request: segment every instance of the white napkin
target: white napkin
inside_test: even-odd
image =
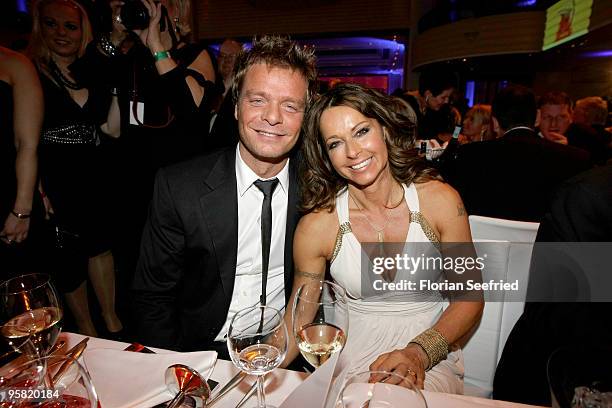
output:
[[[349,366],[343,367],[337,364],[340,353],[336,353],[320,367],[319,367],[305,380],[297,387],[293,391],[283,402],[279,408],[325,408],[334,407],[337,396],[341,390],[341,386],[348,371]]]
[[[109,349],[89,349],[84,352],[84,360],[98,394],[101,406],[105,408],[150,407],[170,399],[174,396],[167,391],[164,379],[164,374],[167,367],[173,364],[184,364],[197,370],[206,380],[211,373],[217,358],[217,353],[213,351],[207,351],[184,353],[151,354]]]

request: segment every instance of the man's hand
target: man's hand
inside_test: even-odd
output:
[[[547,132],[543,132],[543,134],[547,140],[557,143],[565,145],[568,145],[568,141],[567,137],[562,134],[555,132],[549,131]]]

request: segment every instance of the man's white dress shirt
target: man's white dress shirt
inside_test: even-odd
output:
[[[236,312],[247,307],[256,306],[260,300],[262,283],[261,211],[264,194],[253,183],[260,179],[246,164],[241,157],[238,144],[236,151],[236,171],[238,203],[238,237],[236,271],[233,293],[226,321],[215,340],[224,341],[231,320]],[[281,311],[285,308],[284,279],[284,255],[289,183],[289,161],[287,161],[283,169],[274,177],[280,181],[273,193],[272,200],[272,228],[267,285],[267,305]]]

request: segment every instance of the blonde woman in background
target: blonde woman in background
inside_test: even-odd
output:
[[[65,293],[67,303],[75,318],[79,332],[92,336],[98,335],[89,312],[86,280],[88,276],[99,301],[107,331],[112,335],[122,331],[122,324],[115,311],[115,290],[114,259],[111,250],[111,238],[109,210],[110,194],[105,166],[98,147],[102,133],[112,137],[119,137],[120,117],[117,98],[107,89],[102,89],[90,80],[91,76],[76,69],[78,59],[83,55],[92,37],[89,19],[83,7],[74,0],[40,0],[33,5],[33,28],[28,52],[38,69],[45,103],[44,118],[39,148],[40,170],[40,188],[48,216],[52,215],[53,221],[58,231],[53,276],[61,291]]]
[[[493,131],[491,112],[491,105],[477,104],[472,107],[466,114],[463,123],[462,133],[459,142],[463,144],[480,141],[490,140],[495,138]]]

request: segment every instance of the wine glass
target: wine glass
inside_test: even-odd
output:
[[[44,408],[96,408],[98,404],[98,397],[88,372],[78,361],[69,356],[54,355],[43,357],[36,357],[20,364],[10,363],[0,369],[0,397],[4,400],[0,401],[0,407],[5,408],[21,407]]]
[[[365,407],[412,408],[427,408],[427,404],[425,399],[419,389],[413,384],[412,380],[392,372],[380,371],[362,371],[348,378],[344,384],[336,405],[337,408],[361,408]],[[382,380],[376,383],[372,383],[371,379],[373,375],[382,376]]]
[[[285,358],[287,352],[288,340],[287,330],[281,313],[272,307],[260,305],[244,309],[236,313],[232,319],[227,334],[227,346],[233,364],[246,373],[258,376],[257,383],[258,408],[266,408],[264,388],[264,375],[280,365]]]
[[[0,284],[0,332],[11,347],[18,351],[33,356],[45,356],[56,341],[61,330],[62,312],[56,291],[52,284],[49,276],[44,274],[29,274],[10,279]],[[23,344],[26,338],[30,340]]]
[[[333,354],[341,351],[346,342],[349,322],[347,302],[345,290],[337,284],[327,281],[311,281],[298,288],[292,307],[293,332],[299,349],[302,355],[313,367],[317,368],[328,360]]]

